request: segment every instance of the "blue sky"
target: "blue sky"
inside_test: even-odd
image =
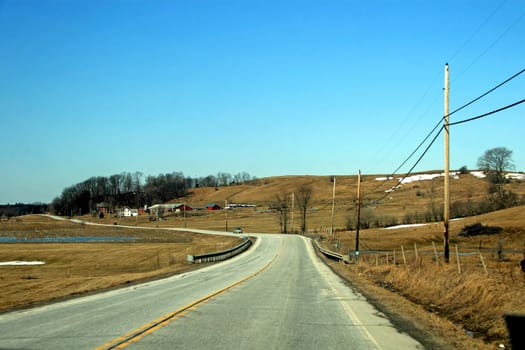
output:
[[[139,171],[149,176],[175,171],[196,177],[223,172],[236,173],[245,171],[254,176],[356,174],[359,169],[365,174],[389,174],[399,166],[443,115],[443,75],[445,62],[450,63],[450,110],[457,108],[525,68],[525,3],[521,0],[493,1],[274,1],[226,0],[164,1],[0,0],[0,108],[2,164],[0,174],[0,203],[50,201],[66,187],[92,177]],[[489,148],[503,146],[512,150],[516,170],[525,172],[525,103],[499,114],[451,128],[451,168],[475,168],[478,157]],[[525,73],[478,102],[450,117],[453,122],[506,106],[525,97]],[[441,135],[417,168],[418,172],[443,168],[443,143]],[[413,158],[399,172],[406,172],[417,158]]]

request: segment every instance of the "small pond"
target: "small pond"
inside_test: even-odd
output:
[[[133,237],[107,236],[80,236],[48,237],[30,238],[26,238],[10,237],[4,236],[0,238],[0,243],[86,243],[109,242],[132,242],[137,239]]]

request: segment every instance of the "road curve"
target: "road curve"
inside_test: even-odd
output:
[[[247,252],[225,262],[173,277],[31,309],[0,315],[0,349],[104,349],[117,348],[140,349],[206,348],[223,349],[320,349],[423,349],[422,345],[407,335],[396,330],[387,319],[350,288],[317,258],[307,238],[290,235],[261,235],[255,245]]]

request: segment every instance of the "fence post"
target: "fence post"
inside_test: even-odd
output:
[[[484,269],[486,275],[487,274],[488,276],[488,271],[486,265],[484,261],[484,259],[481,253],[481,252],[480,250],[479,254],[482,265]]]
[[[432,241],[432,244],[435,257],[436,262],[439,267],[439,256],[438,256],[434,241]]]
[[[404,252],[404,248],[402,244],[401,248],[403,259],[403,261],[406,268],[406,257]]]
[[[395,267],[396,265],[396,251],[394,248],[393,253],[393,261]]]
[[[460,258],[459,257],[458,247],[456,243],[455,247],[456,249],[457,265],[458,269],[458,273],[461,274]]]

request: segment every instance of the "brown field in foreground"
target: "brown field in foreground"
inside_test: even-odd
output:
[[[156,230],[136,228],[132,229],[88,225],[56,220],[36,215],[28,215],[0,223],[0,236],[24,238],[93,237],[135,237],[135,242],[81,243],[8,243],[0,244],[0,262],[17,261],[44,261],[45,265],[13,266],[0,266],[0,311],[16,307],[28,306],[37,303],[117,286],[146,279],[180,273],[196,267],[187,263],[186,256],[222,250],[239,244],[239,238],[232,237],[202,235],[160,229]]]

